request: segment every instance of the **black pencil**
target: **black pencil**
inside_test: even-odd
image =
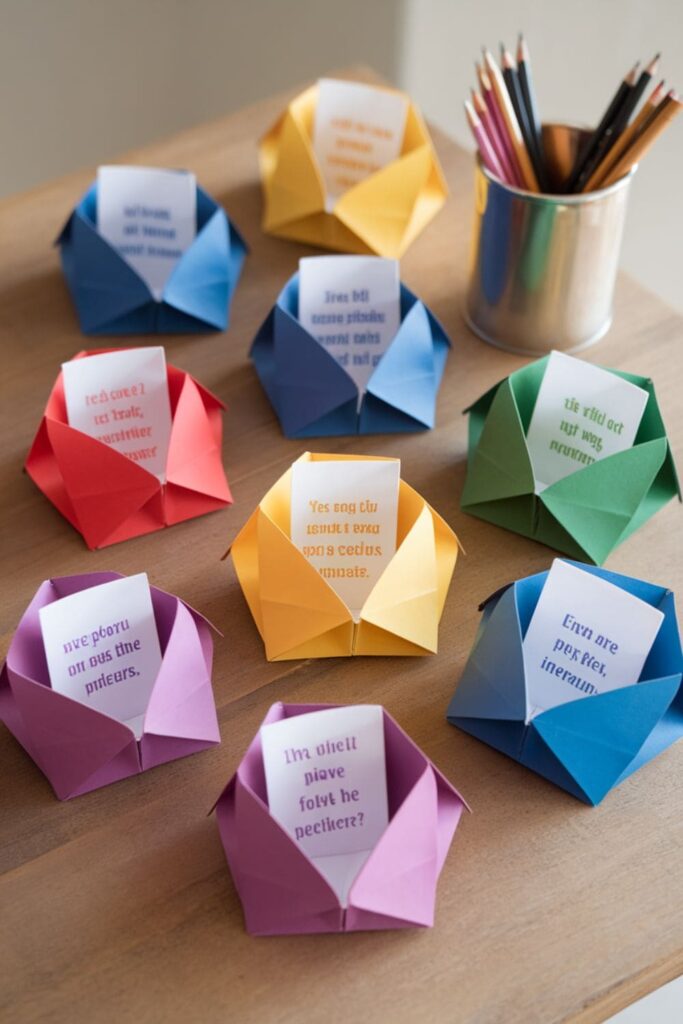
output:
[[[611,126],[635,85],[637,70],[639,65],[638,61],[623,79],[606,110],[599,124],[586,143],[580,150],[577,159],[564,187],[565,192],[570,193],[574,190],[587,162],[592,159],[606,130]]]
[[[503,75],[513,108],[518,120],[523,139],[540,186],[541,191],[546,191],[545,177],[539,159],[539,155],[535,142],[534,134],[530,124],[528,112],[524,102],[514,59],[501,43],[501,67]]]
[[[530,127],[534,137],[539,158],[545,171],[545,161],[542,136],[542,126],[536,102],[531,71],[530,57],[527,45],[521,32],[518,38],[517,57],[517,65],[519,82],[523,100],[526,107]]]
[[[575,188],[576,193],[582,191],[593,172],[606,156],[623,131],[627,126],[634,111],[653,76],[657,71],[660,54],[657,54],[640,74],[634,86],[626,96],[611,125],[606,129],[601,138],[593,156],[587,161],[577,181]]]

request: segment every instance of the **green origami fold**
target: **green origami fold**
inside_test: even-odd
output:
[[[468,513],[554,548],[576,559],[600,565],[614,549],[675,496],[681,496],[673,458],[651,379],[615,370],[608,371],[646,390],[649,398],[632,448],[602,459],[576,471],[536,494],[533,469],[526,441],[526,433],[548,360],[547,356],[511,374],[469,407],[468,468],[460,506]]]

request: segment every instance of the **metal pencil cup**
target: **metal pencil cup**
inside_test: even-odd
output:
[[[476,206],[465,316],[469,325],[484,341],[519,353],[537,355],[553,350],[574,351],[598,341],[611,325],[613,294],[632,172],[606,189],[575,195],[535,194],[503,184],[491,175],[477,159],[475,187]],[[551,181],[564,181],[586,132],[566,125],[544,125],[543,132],[544,151]]]

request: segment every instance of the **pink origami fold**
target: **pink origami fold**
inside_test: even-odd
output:
[[[166,483],[162,484],[157,477],[113,448],[69,425],[61,372],[55,383],[25,465],[27,473],[57,509],[82,535],[89,549],[100,548],[211,512],[231,504],[232,499],[222,462],[222,421],[223,403],[187,373],[168,364],[167,368],[172,425],[166,468]],[[75,359],[113,350],[80,351]]]
[[[0,718],[48,779],[59,799],[69,799],[164,763],[219,744],[220,737],[211,682],[213,645],[210,623],[181,600],[155,587],[150,589],[163,660],[145,714],[143,734],[138,742],[129,726],[51,689],[39,619],[39,608],[66,596],[122,577],[118,573],[100,572],[51,579],[42,583],[19,623],[0,673]]]
[[[255,736],[236,772],[215,804],[220,835],[245,917],[246,929],[253,935],[268,935],[391,929],[433,925],[436,884],[466,802],[385,710],[384,731],[389,810],[388,826],[350,888],[347,908],[342,907],[334,891],[306,854],[270,814],[268,807],[260,735]],[[262,724],[331,707],[337,705],[301,705],[277,703],[270,708]]]

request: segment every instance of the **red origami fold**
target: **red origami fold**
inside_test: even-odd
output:
[[[168,364],[167,371],[172,420],[165,485],[147,470],[114,449],[68,425],[62,377],[60,373],[51,392],[42,420],[26,461],[25,469],[39,488],[61,513],[82,535],[89,549],[100,548],[163,528],[219,509],[233,502],[222,463],[222,402],[197,382],[190,374]],[[75,359],[111,350],[80,351]]]

